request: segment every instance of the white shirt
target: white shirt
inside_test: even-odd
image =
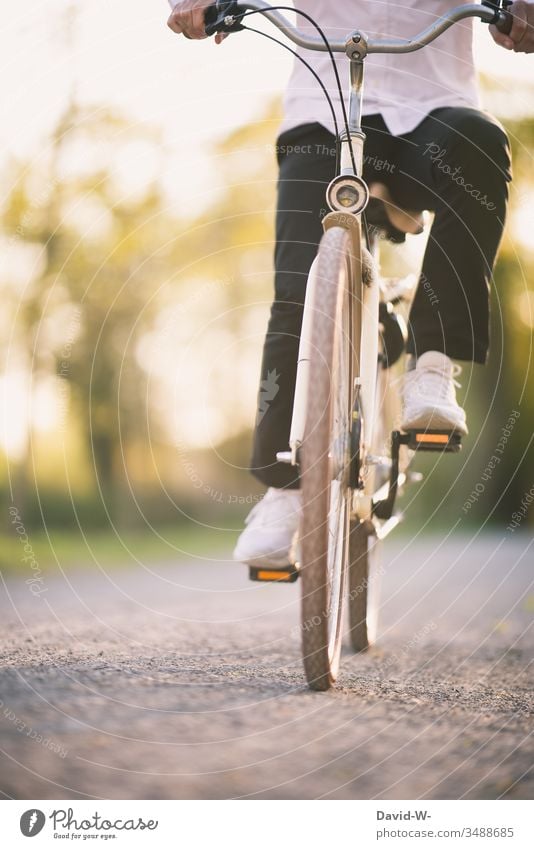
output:
[[[363,114],[380,113],[391,133],[398,135],[412,131],[429,112],[441,106],[479,106],[476,75],[473,58],[473,18],[454,25],[432,43],[416,52],[402,55],[389,54],[370,54],[364,62]],[[295,4],[309,14],[325,30],[327,37],[343,39],[353,30],[358,29],[373,37],[413,37],[447,11],[461,4],[461,0],[300,0]],[[284,100],[284,118],[281,131],[303,124],[317,121],[333,131],[333,122],[326,98],[310,71],[296,58]],[[331,61],[327,54],[298,48],[298,52],[308,61],[324,82],[333,100],[341,128],[341,111]],[[335,54],[344,96],[347,96],[349,63],[345,54]],[[308,22],[297,15],[297,28],[317,34]]]
[[[433,109],[449,106],[479,106],[478,89],[473,57],[473,19],[469,18],[454,25],[435,41],[416,52],[402,55],[372,54],[365,59],[364,68],[363,114],[381,114],[390,132],[395,135],[411,132]],[[296,5],[316,20],[330,38],[344,39],[351,31],[358,29],[373,37],[413,37],[450,9],[461,4],[461,0],[298,0]],[[310,71],[296,58],[284,99],[284,116],[281,132],[305,123],[318,122],[334,132],[331,110],[323,93]],[[299,52],[321,77],[333,101],[340,128],[341,124],[340,101],[329,54],[298,48]],[[344,54],[335,54],[344,97],[347,98],[349,61]],[[316,31],[302,16],[297,16],[297,28],[317,35]],[[172,9],[177,0],[168,0]]]

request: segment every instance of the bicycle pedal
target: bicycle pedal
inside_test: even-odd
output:
[[[296,565],[287,564],[287,566],[279,569],[249,566],[249,579],[255,581],[281,583],[292,583],[297,580],[299,573]]]
[[[411,429],[402,434],[401,441],[413,450],[428,451],[457,452],[461,450],[462,444],[462,434],[457,431],[453,431],[435,430],[431,429],[423,430]]]

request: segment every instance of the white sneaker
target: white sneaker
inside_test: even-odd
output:
[[[291,489],[280,489],[270,487],[260,502],[254,506],[245,521],[246,526],[239,538],[233,555],[234,559],[252,566],[281,568],[295,562],[296,553],[295,549],[301,508],[301,494],[299,490]]]
[[[455,364],[444,354],[436,351],[428,351],[417,358],[415,368],[406,372],[404,377],[402,429],[442,429],[467,434],[465,411],[460,407],[456,399],[455,387],[460,386],[454,378],[461,372],[461,367]]]

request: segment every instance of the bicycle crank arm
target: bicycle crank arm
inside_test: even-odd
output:
[[[372,497],[373,507],[373,513],[377,516],[376,508],[383,502],[387,501],[389,493],[390,493],[391,481],[388,481],[377,490]],[[404,473],[399,473],[396,480],[397,488],[404,486],[408,476]],[[385,517],[379,516],[379,518],[388,518],[390,517]]]
[[[404,518],[404,514],[400,513],[394,515],[382,524],[376,523],[374,525],[376,538],[381,541],[386,538],[387,535],[397,527]]]

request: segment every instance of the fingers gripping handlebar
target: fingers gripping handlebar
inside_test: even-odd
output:
[[[492,2],[492,0],[482,0],[482,4],[487,6],[495,11],[495,19],[489,23],[494,24],[499,32],[505,34],[509,34],[512,28],[513,22],[513,16],[507,9],[513,4],[513,0],[496,0],[496,2]]]
[[[228,17],[233,17],[241,14],[244,10],[240,8],[236,0],[219,0],[214,4],[206,9],[204,17],[206,35],[210,36],[216,33],[227,32],[235,32],[243,29],[244,27],[236,21],[231,24],[226,24],[225,21]]]

